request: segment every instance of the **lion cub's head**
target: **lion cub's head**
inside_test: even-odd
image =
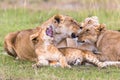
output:
[[[53,42],[53,31],[52,26],[48,26],[44,28],[39,28],[39,32],[36,33],[31,35],[30,38],[30,39],[35,46],[48,45],[52,44]]]
[[[83,28],[84,27],[80,34],[78,36],[78,42],[83,42],[81,43],[90,42],[95,43],[97,40],[100,34],[101,34],[106,30],[105,26],[106,28],[105,24],[101,24],[97,23],[92,20],[88,20],[85,24],[84,22]]]

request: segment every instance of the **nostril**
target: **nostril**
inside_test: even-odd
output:
[[[75,33],[72,33],[71,36],[72,38],[76,38],[76,37]]]
[[[76,42],[85,43],[85,41],[84,41],[78,41]]]
[[[81,29],[84,27],[80,26],[80,30]]]
[[[83,44],[85,41],[82,41]]]
[[[78,35],[75,37],[80,37]]]

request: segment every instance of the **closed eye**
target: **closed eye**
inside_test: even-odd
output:
[[[87,29],[86,28],[86,32],[89,32],[91,30]]]

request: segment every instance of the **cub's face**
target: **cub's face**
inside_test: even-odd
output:
[[[83,30],[81,32],[78,36],[78,42],[80,42],[85,43],[85,42],[89,43],[90,42],[95,43],[97,40],[100,34],[103,33],[104,29],[105,31],[105,25],[104,24],[96,25],[89,24],[85,26],[84,26]]]
[[[92,27],[88,27],[84,28],[82,32],[78,35],[78,42],[84,43],[88,43],[89,41],[94,43],[95,41],[96,43],[97,37],[97,33],[94,27],[90,28]]]
[[[38,59],[48,57],[46,58],[50,57],[49,60],[51,57],[54,58],[54,56],[50,56],[55,53],[57,54],[55,54],[57,58],[58,55],[58,58],[60,54],[61,54],[58,50],[53,44],[53,31],[51,30],[53,30],[51,26],[47,26],[49,27],[41,28],[40,29],[38,33],[37,31],[37,33],[30,36],[30,39],[32,43],[33,49],[34,47],[35,52],[38,57]],[[41,55],[42,54],[44,55]]]
[[[49,27],[41,28],[38,30],[40,31],[30,36],[30,39],[35,47],[37,46],[38,47],[42,45],[49,45],[53,43],[53,30],[51,26],[47,26]]]

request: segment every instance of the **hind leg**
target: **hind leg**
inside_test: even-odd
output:
[[[98,58],[97,60],[97,57],[91,52],[87,52],[85,57],[86,61],[90,62],[96,65],[101,68],[107,67],[106,66],[104,62],[100,62]]]

